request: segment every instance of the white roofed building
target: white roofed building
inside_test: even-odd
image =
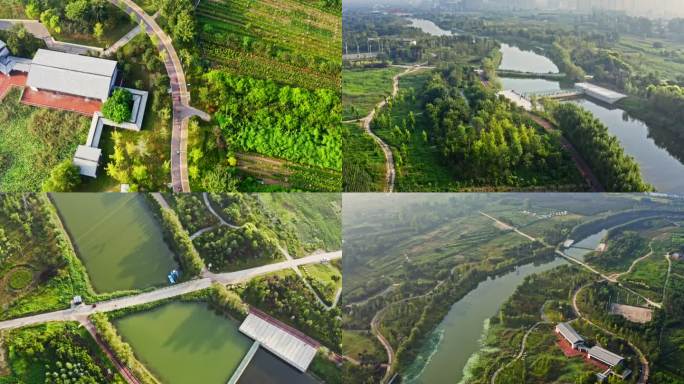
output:
[[[241,332],[254,340],[259,342],[263,347],[300,371],[305,372],[313,360],[320,345],[314,340],[294,329],[269,316],[264,313],[252,308],[250,312],[239,328]]]
[[[556,327],[556,333],[560,334],[571,345],[573,349],[577,349],[584,344],[585,340],[578,334],[570,324],[566,323],[559,323]]]
[[[587,352],[589,357],[604,363],[611,367],[621,364],[624,359],[623,357],[605,349],[601,347],[597,346],[593,346]]]
[[[115,83],[117,74],[117,61],[108,60],[41,49],[36,54],[31,65],[26,84],[33,89],[56,92],[76,96],[104,101],[108,98],[111,90]]]

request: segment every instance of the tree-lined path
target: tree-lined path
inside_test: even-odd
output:
[[[147,34],[154,37],[153,41],[157,42],[157,47],[163,59],[170,80],[173,108],[171,150],[171,186],[174,192],[190,192],[187,161],[188,127],[190,118],[196,116],[208,121],[211,117],[206,113],[198,110],[190,106],[191,99],[183,69],[178,55],[171,39],[159,26],[153,17],[149,15],[132,0],[108,0],[114,5],[121,8],[128,14],[132,14],[142,21]]]

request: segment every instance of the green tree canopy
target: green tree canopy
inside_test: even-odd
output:
[[[117,123],[121,123],[130,119],[132,113],[131,109],[132,105],[132,94],[127,89],[117,88],[103,106],[102,111],[104,117]]]

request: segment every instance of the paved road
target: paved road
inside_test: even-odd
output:
[[[190,117],[197,116],[205,120],[211,120],[209,115],[190,106],[190,94],[187,88],[187,83],[180,60],[169,36],[161,29],[152,16],[149,15],[131,0],[108,0],[113,4],[124,9],[129,14],[135,14],[139,20],[143,21],[147,33],[156,37],[159,51],[164,53],[164,62],[170,81],[173,106],[171,149],[171,184],[174,192],[190,192],[188,176],[187,161],[188,127]]]
[[[597,270],[590,265],[578,259],[568,255],[563,252],[557,247],[555,253],[571,262],[572,262],[581,266],[595,274],[599,275],[603,279],[615,283],[622,288],[641,298],[650,305],[654,307],[661,308],[663,304],[655,302],[624,285],[610,276],[608,276]],[[542,240],[531,236],[508,224],[480,211],[480,214],[493,220],[506,229],[512,230],[522,236],[534,242],[538,242],[545,246],[550,246],[549,244]]]
[[[78,321],[79,318],[99,312],[107,312],[175,297],[208,288],[214,282],[225,284],[234,284],[247,281],[257,276],[306,264],[319,263],[326,259],[330,260],[342,258],[342,251],[317,254],[305,257],[233,272],[216,274],[205,272],[202,278],[140,294],[97,303],[95,307],[91,305],[82,305],[75,308],[36,315],[0,322],[0,330],[9,329],[53,321]]]

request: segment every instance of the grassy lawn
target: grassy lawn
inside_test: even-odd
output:
[[[380,344],[379,346],[377,340],[373,335],[366,331],[344,330],[342,334],[343,352],[344,350],[345,355],[349,356],[357,360],[361,360],[363,355],[376,357],[377,359],[381,361],[386,358],[384,350]]]
[[[397,146],[401,139],[395,138],[395,134],[392,129],[379,130],[375,133],[391,146],[395,158],[396,176],[395,190],[402,191],[420,192],[425,191],[452,191],[460,189],[452,170],[445,166],[441,160],[441,155],[437,146],[425,141],[420,132],[427,127],[428,122],[422,111],[419,98],[419,92],[432,75],[430,71],[422,71],[414,74],[406,75],[400,79],[400,92],[393,105],[392,116],[393,120],[392,127],[402,125],[402,120],[406,119],[411,111],[415,114],[416,122],[416,128],[412,133],[409,144],[403,152]]]
[[[85,142],[89,126],[90,119],[74,113],[45,110],[24,105],[20,103],[20,93],[19,89],[13,89],[0,103],[0,139],[0,189],[6,192],[29,191],[39,191],[43,182],[48,178],[52,168],[60,162],[73,156],[78,145]],[[40,114],[44,117],[35,124],[31,125],[32,118],[36,118]],[[50,126],[45,125],[48,121]]]
[[[27,17],[24,12],[24,8],[20,0],[0,0],[0,18],[7,19],[23,19]]]
[[[359,118],[367,115],[375,106],[379,102],[384,98],[390,95],[392,90],[392,77],[404,71],[403,68],[388,67],[379,69],[357,69],[351,70],[345,69],[342,73],[342,88],[343,120],[350,120]]]
[[[296,234],[303,247],[302,255],[318,249],[330,251],[341,249],[341,211],[342,203],[340,194],[310,193],[273,193],[258,195],[259,200],[284,223],[293,227]]]
[[[361,127],[354,123],[350,123],[342,125],[343,133],[343,151],[344,155],[343,162],[343,190],[349,192],[360,192],[383,191],[385,184],[385,160],[384,153],[375,141],[370,136],[365,134]]]
[[[681,60],[684,50],[684,44],[663,39],[657,38],[645,38],[627,35],[621,37],[620,41],[615,48],[617,50],[624,54],[626,59],[637,71],[643,75],[654,71],[671,80],[677,79],[684,71],[684,61]],[[664,51],[677,51],[679,54],[679,58],[672,58],[662,53]],[[664,48],[654,48],[654,43],[662,43]]]
[[[342,275],[339,263],[331,263],[327,264],[312,264],[300,267],[312,286],[327,304],[331,305],[342,286]]]
[[[628,287],[638,292],[656,302],[662,301],[663,286],[667,275],[668,263],[663,254],[654,251],[654,254],[636,264],[632,272],[621,277],[620,281]]]

